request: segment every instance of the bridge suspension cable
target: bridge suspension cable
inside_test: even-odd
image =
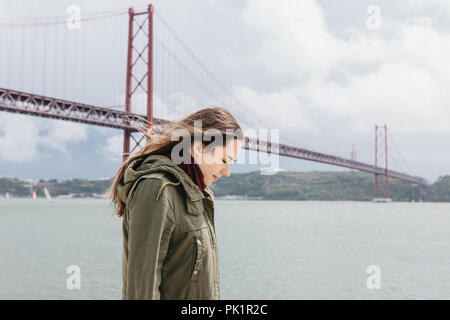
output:
[[[415,172],[409,165],[403,156],[398,147],[393,136],[388,132],[389,141],[391,141],[395,151],[398,155],[403,164],[403,166],[401,165],[399,165],[399,169],[401,169],[413,175],[417,175]],[[392,153],[390,153],[391,156],[395,163],[396,162],[397,162],[393,156],[392,157]]]
[[[11,30],[15,29],[34,28],[43,27],[53,25],[67,24],[68,15],[64,16],[56,16],[36,17],[38,16],[30,17],[1,18],[0,19],[0,30],[2,29]],[[88,13],[80,15],[79,21],[90,21],[95,20],[121,15],[127,14],[127,10],[122,9],[120,10],[113,10],[97,12]]]

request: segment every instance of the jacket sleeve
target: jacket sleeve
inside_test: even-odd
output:
[[[131,197],[129,204],[128,240],[127,287],[127,295],[128,299],[161,299],[159,288],[161,281],[161,267],[168,250],[170,237],[175,227],[174,213],[170,201],[170,192],[165,187],[157,200],[158,193],[162,185],[163,180],[155,178],[146,178],[139,181]]]

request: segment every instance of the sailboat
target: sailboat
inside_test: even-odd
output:
[[[53,199],[50,194],[47,188],[45,186],[44,188],[44,192],[45,196],[48,201],[53,202]]]

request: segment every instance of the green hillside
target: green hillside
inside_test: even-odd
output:
[[[257,172],[235,175],[233,175],[226,179],[221,179],[211,188],[214,190],[216,197],[222,197],[228,195],[235,195],[246,196],[250,198],[260,198],[270,200],[344,200],[367,201],[373,199],[373,186],[374,180],[373,175],[366,173],[354,171],[344,172],[320,172],[315,171],[306,173],[294,172],[280,172],[274,175],[261,175]],[[409,201],[411,196],[410,183],[392,179],[390,182],[390,197],[395,201]]]

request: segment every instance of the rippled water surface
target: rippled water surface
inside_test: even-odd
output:
[[[234,201],[216,200],[215,222],[219,245],[222,299],[450,299],[450,203],[379,203],[357,202],[283,201]],[[0,299],[121,299],[121,272],[122,246],[121,219],[114,217],[108,201],[96,199],[57,199],[52,203],[38,199],[1,199],[0,204]],[[65,284],[69,275],[66,270],[69,265],[78,265],[81,270],[81,290],[68,290]],[[369,290],[367,286],[367,268],[372,265],[379,266],[381,289]]]

